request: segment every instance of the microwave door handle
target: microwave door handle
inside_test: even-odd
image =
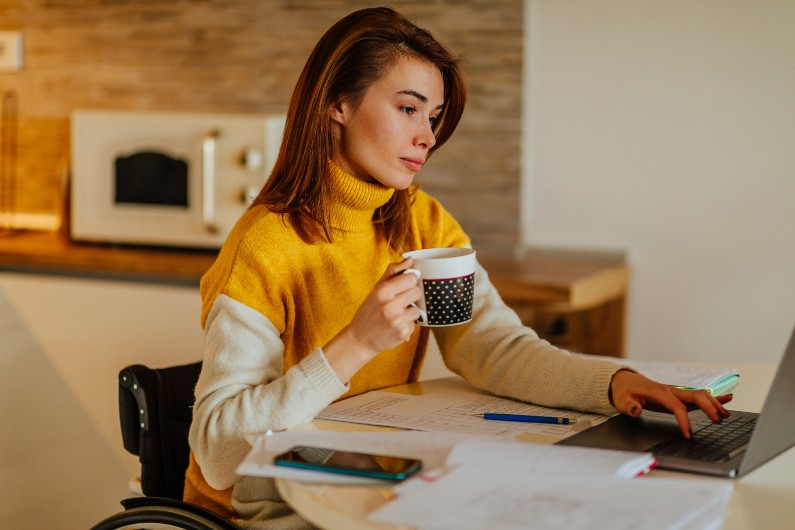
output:
[[[202,142],[202,166],[201,170],[202,180],[202,208],[201,212],[202,222],[207,232],[213,234],[218,232],[218,227],[215,220],[215,154],[216,140],[220,133],[219,131],[214,129],[209,131],[203,135]]]

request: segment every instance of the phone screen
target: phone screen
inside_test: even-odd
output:
[[[420,460],[391,456],[385,456],[356,452],[335,450],[315,447],[299,446],[277,456],[274,460],[275,465],[365,477],[376,478],[384,480],[401,481],[418,472],[421,468]]]

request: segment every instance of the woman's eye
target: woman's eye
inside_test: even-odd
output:
[[[400,110],[408,115],[413,115],[416,111],[417,110],[413,107],[409,106],[404,106],[400,108]]]
[[[435,126],[438,120],[438,117],[432,116],[429,120],[431,127]]]

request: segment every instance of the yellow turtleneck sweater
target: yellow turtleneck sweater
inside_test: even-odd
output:
[[[330,188],[333,242],[304,243],[283,218],[260,205],[249,210],[234,227],[214,264],[201,280],[202,324],[205,334],[204,364],[196,389],[194,416],[189,437],[192,453],[186,478],[185,499],[219,512],[247,528],[301,528],[307,525],[281,501],[271,479],[236,476],[235,469],[250,448],[244,436],[306,423],[330,403],[346,396],[417,380],[425,352],[428,328],[417,327],[410,341],[376,356],[351,379],[349,386],[340,382],[325,360],[321,347],[346,326],[389,264],[402,260],[371,223],[374,210],[387,202],[395,190],[356,179],[332,164]],[[482,268],[477,269],[472,323],[433,330],[447,366],[476,386],[498,394],[552,406],[561,406],[606,413],[614,412],[607,395],[610,378],[619,367],[609,362],[577,359],[539,339],[502,302]],[[454,218],[434,198],[416,190],[412,207],[411,248],[466,247],[470,241]]]

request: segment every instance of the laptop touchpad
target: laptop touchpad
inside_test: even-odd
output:
[[[635,451],[645,451],[656,444],[681,432],[674,416],[669,414],[644,411],[639,418],[634,418],[621,414],[613,417],[599,425],[592,427],[562,440],[557,444]]]

